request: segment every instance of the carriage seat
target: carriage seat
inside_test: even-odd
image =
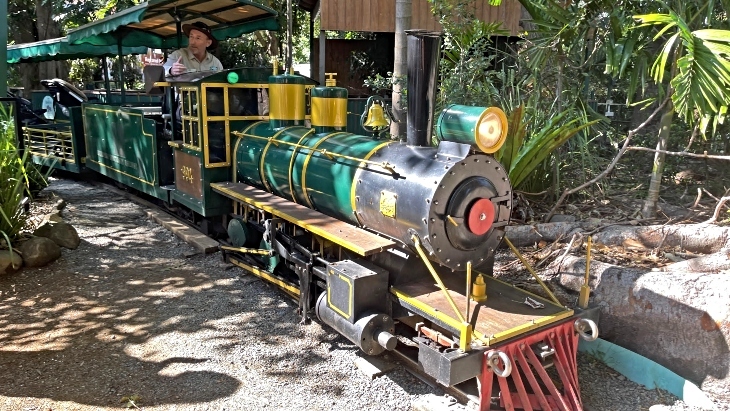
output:
[[[66,81],[58,78],[41,80],[41,83],[53,94],[56,101],[60,104],[67,107],[72,107],[79,106],[83,103],[89,101],[88,97],[79,89]]]
[[[148,65],[143,68],[144,86],[146,94],[151,95],[163,95],[165,90],[161,87],[155,87],[154,83],[157,82],[165,81],[164,70],[164,66],[152,65]]]

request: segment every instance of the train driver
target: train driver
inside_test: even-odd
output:
[[[182,28],[189,40],[189,43],[187,48],[177,50],[170,54],[164,65],[166,75],[177,75],[189,72],[202,71],[211,71],[224,70],[220,61],[207,50],[217,48],[217,41],[213,36],[208,26],[203,22],[199,21],[191,24],[185,24]]]

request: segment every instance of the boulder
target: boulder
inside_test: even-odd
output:
[[[20,269],[23,263],[22,257],[14,251],[6,250],[0,250],[0,275],[8,273],[12,273]]]
[[[42,223],[34,230],[32,234],[35,236],[48,238],[50,234],[52,228],[52,224],[54,224],[49,221],[50,220],[44,219]]]
[[[80,238],[77,232],[73,226],[62,221],[58,222],[55,222],[50,219],[41,224],[34,232],[33,235],[40,237],[45,237],[50,239],[60,246],[70,249],[76,249],[80,243]]]
[[[54,223],[63,222],[63,218],[60,216],[59,212],[55,212],[57,213],[52,213],[45,216],[44,220],[50,221]]]
[[[25,266],[30,267],[42,267],[57,259],[61,256],[61,248],[51,239],[43,237],[31,237],[31,238],[21,243],[17,247],[17,249],[22,256]]]

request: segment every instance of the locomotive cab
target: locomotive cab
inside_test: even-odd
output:
[[[167,143],[173,150],[175,188],[170,193],[171,201],[180,203],[204,217],[221,215],[230,211],[230,201],[210,188],[211,183],[231,180],[232,153],[231,131],[244,129],[256,121],[268,120],[269,114],[267,103],[269,68],[238,68],[230,70],[210,72],[194,72],[166,78],[166,82],[155,84],[167,86],[169,91],[168,99],[173,102],[171,141]],[[314,86],[314,80],[306,79],[307,85]]]

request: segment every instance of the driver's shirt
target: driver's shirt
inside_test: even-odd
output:
[[[210,53],[206,51],[206,57],[200,62],[186,47],[175,51],[170,54],[164,66],[166,75],[170,75],[170,70],[175,62],[182,57],[180,63],[185,65],[189,71],[216,71],[223,70],[223,67],[220,61]]]

